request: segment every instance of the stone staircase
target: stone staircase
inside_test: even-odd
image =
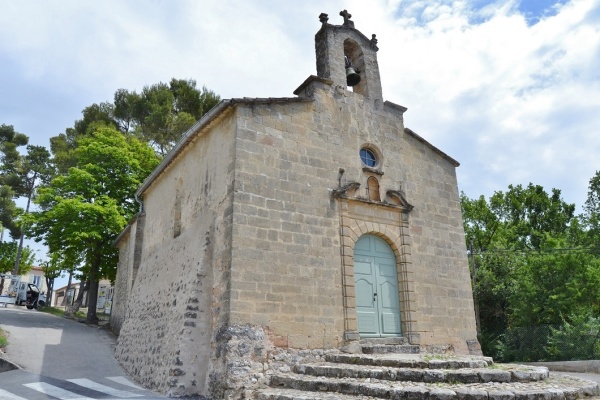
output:
[[[299,362],[287,373],[274,373],[270,378],[270,387],[258,391],[258,400],[294,400],[333,399],[352,400],[387,399],[398,400],[403,399],[444,400],[456,399],[473,400],[568,400],[599,395],[598,384],[562,375],[550,376],[548,368],[509,364],[494,364],[492,358],[477,356],[460,356],[436,354],[419,354],[419,346],[412,346],[399,339],[385,341],[360,341],[362,353],[328,353],[322,362]]]

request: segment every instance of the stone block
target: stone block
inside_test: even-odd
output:
[[[512,391],[500,390],[489,390],[488,392],[488,396],[489,400],[513,400],[515,399],[515,395]]]
[[[393,388],[390,394],[390,400],[426,400],[429,395],[429,391],[426,387],[412,386],[406,386],[408,387]]]
[[[429,393],[428,399],[433,400],[448,400],[455,399],[456,395],[455,391],[449,389],[439,388],[434,388],[436,389],[432,389]]]

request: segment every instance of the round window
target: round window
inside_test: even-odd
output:
[[[360,150],[360,157],[363,164],[369,167],[375,167],[377,163],[377,158],[374,152],[368,148],[364,148]]]

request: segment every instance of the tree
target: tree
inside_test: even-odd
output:
[[[471,262],[477,266],[477,278],[474,282],[474,292],[481,314],[481,342],[484,353],[506,361],[518,359],[532,361],[556,356],[558,349],[546,344],[558,331],[550,326],[564,325],[571,332],[581,331],[589,317],[600,314],[600,260],[598,256],[597,237],[593,233],[597,216],[600,178],[590,180],[590,190],[583,217],[575,217],[575,205],[566,203],[555,188],[548,194],[541,186],[530,184],[526,187],[510,185],[506,192],[497,191],[487,201],[483,196],[473,200],[462,194],[461,199],[467,243],[473,243],[471,250]]]
[[[127,222],[137,211],[134,196],[136,190],[146,176],[152,171],[159,161],[153,150],[133,137],[127,137],[114,128],[99,125],[95,130],[79,140],[78,146],[74,151],[78,165],[69,169],[67,174],[55,177],[48,186],[40,188],[37,203],[42,207],[41,211],[33,213],[29,219],[31,229],[37,241],[43,240],[52,254],[65,254],[69,262],[81,264],[80,272],[90,281],[87,321],[91,323],[97,323],[96,306],[99,279],[105,277],[115,280],[117,253],[111,244],[125,226]]]
[[[50,139],[52,152],[59,171],[65,174],[76,162],[73,153],[80,139],[99,128],[99,125],[117,128],[126,135],[133,135],[150,144],[161,156],[165,155],[180,138],[182,134],[207,112],[219,102],[220,97],[205,87],[198,89],[194,80],[185,80],[173,78],[169,84],[161,83],[145,86],[141,93],[120,88],[114,93],[114,103],[106,102],[89,106],[82,111],[83,119],[75,121],[73,128],[69,128],[63,133]]]
[[[11,237],[16,238],[20,237],[20,228],[17,222],[19,211],[13,199],[14,197],[14,192],[8,185],[0,186],[0,229],[2,229],[2,237],[4,237],[4,228],[8,229]]]
[[[510,301],[513,312],[510,321],[517,326],[559,325],[565,321],[570,322],[575,316],[586,315],[598,315],[600,311],[600,259],[592,255],[584,248],[574,248],[564,238],[549,238],[540,252],[531,252],[525,255],[525,260],[515,272],[515,289],[511,296]]]
[[[595,247],[597,254],[600,254],[600,176],[600,171],[596,171],[595,175],[590,179],[587,198],[583,208],[584,212],[582,216],[582,220],[587,230],[585,240],[587,244]]]
[[[6,181],[18,196],[22,196],[27,198],[26,207],[24,211],[24,215],[28,214],[34,192],[39,181],[47,182],[53,174],[53,169],[50,163],[50,154],[47,149],[42,146],[27,145],[27,155],[18,157],[11,170],[5,177]],[[19,267],[25,234],[22,228],[21,230],[13,274],[17,274]]]
[[[12,272],[14,266],[18,245],[16,242],[0,242],[0,274],[8,273]],[[26,274],[31,268],[33,266],[35,254],[30,247],[27,246],[23,248],[20,266],[19,265],[18,275]]]
[[[2,173],[4,174],[10,172],[20,157],[18,147],[27,145],[29,140],[26,135],[15,131],[13,126],[4,124],[0,125],[0,159],[2,163]]]
[[[61,262],[59,253],[55,253],[50,255],[50,259],[40,262],[40,266],[44,275],[48,292],[46,297],[48,300],[48,304],[49,306],[52,299],[52,295],[54,290],[54,281],[61,276],[63,269]]]
[[[476,267],[476,278],[473,289],[481,318],[482,347],[486,354],[491,354],[509,328],[560,320],[562,313],[575,306],[568,298],[579,299],[574,290],[575,282],[586,284],[584,292],[589,293],[600,286],[584,271],[590,264],[585,260],[586,254],[556,253],[557,249],[576,248],[580,245],[581,227],[578,220],[574,215],[575,205],[566,203],[561,199],[559,190],[553,189],[549,195],[541,186],[530,184],[526,187],[509,185],[507,192],[497,191],[487,200],[482,196],[476,199],[470,199],[462,193],[461,202],[466,239],[468,248],[472,244],[471,268]],[[583,283],[584,275],[590,280]],[[575,276],[568,275],[576,271]]]
[[[184,132],[188,129],[220,100],[219,96],[205,87],[198,91],[195,80],[182,80],[172,79],[169,85],[161,83],[144,87],[140,94],[123,89],[119,89],[115,94],[114,105],[114,115],[120,129],[124,132],[133,132],[143,140],[151,144],[160,155],[164,156],[179,139]]]
[[[26,135],[15,131],[13,126],[2,124],[0,127],[0,159],[1,163],[0,170],[0,223],[3,228],[7,228],[13,238],[18,238],[21,233],[19,225],[16,219],[18,215],[18,210],[13,200],[17,195],[11,186],[10,178],[16,171],[17,166],[21,156],[18,148],[27,145],[29,139]]]
[[[3,277],[0,277],[0,294],[3,291],[5,282],[3,275],[9,273],[13,273],[18,247],[17,242],[0,242],[0,273]],[[22,248],[21,261],[16,275],[22,275],[27,273],[33,265],[34,259],[34,253],[29,247]]]
[[[503,224],[504,240],[508,246],[521,249],[539,249],[547,234],[556,235],[566,232],[575,212],[575,205],[566,203],[560,198],[561,192],[557,189],[552,189],[552,195],[547,194],[542,186],[530,184],[526,187],[509,185],[509,190],[505,193],[501,191],[495,192],[490,199],[491,210]]]

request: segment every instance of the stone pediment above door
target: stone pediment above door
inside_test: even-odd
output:
[[[332,197],[336,199],[343,199],[360,201],[373,204],[388,206],[401,209],[405,212],[410,212],[414,207],[405,198],[403,194],[400,190],[386,190],[384,199],[376,200],[360,194],[360,188],[361,184],[358,182],[349,182],[342,186],[332,190]]]
[[[398,190],[386,190],[386,196],[384,201],[389,204],[392,204],[401,207],[407,211],[411,211],[414,207],[414,206],[408,203],[405,198],[403,194]]]

